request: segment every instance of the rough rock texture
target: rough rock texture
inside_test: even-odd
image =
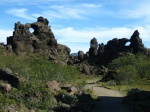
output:
[[[96,38],[93,38],[90,42],[89,56],[91,58],[95,58],[93,57],[97,56],[98,52],[97,54],[98,43]]]
[[[98,52],[99,63],[103,65],[107,65],[110,61],[120,56],[127,55],[129,55],[131,53],[135,54],[139,52],[144,52],[144,48],[145,49],[143,44],[142,41],[142,40],[139,36],[139,32],[136,30],[133,34],[130,39],[125,38],[119,39],[115,38],[109,41],[108,41],[106,45],[102,44],[99,45]],[[125,43],[130,42],[130,45],[128,46],[125,45],[127,44]]]
[[[131,43],[130,46],[133,50],[133,54],[134,53],[142,52],[144,49],[144,44],[142,43],[142,39],[138,36],[140,35],[138,31],[139,30],[136,30],[131,37],[130,40]]]
[[[12,71],[8,69],[2,70],[4,69],[0,69],[0,80],[6,81],[13,87],[18,87],[20,82],[20,79],[12,73]]]
[[[100,51],[99,54],[99,59],[100,63],[104,64],[105,65],[109,63],[112,59],[116,58],[121,54],[119,53],[126,52],[130,52],[130,48],[127,46],[124,45],[128,42],[129,42],[129,40],[125,38],[119,39],[115,38],[111,40],[107,42],[108,43],[104,46],[102,43],[100,47],[102,49],[98,50]]]
[[[15,27],[14,29],[13,36],[8,37],[7,40],[7,45],[12,46],[12,48],[16,55],[23,56],[28,53],[42,53],[50,59],[54,60],[58,60],[61,61],[66,62],[69,56],[70,52],[70,48],[66,47],[68,46],[58,44],[56,39],[55,38],[53,33],[51,30],[50,26],[48,26],[49,21],[46,19],[42,17],[40,17],[36,20],[38,21],[34,23],[21,24],[20,22],[15,23]],[[29,30],[30,28],[34,30],[32,34]]]
[[[101,81],[105,81],[104,82],[106,81],[113,80],[115,79],[115,74],[118,72],[111,70],[109,71],[108,72],[105,76],[106,77],[103,77]]]
[[[12,86],[10,84],[6,84],[4,83],[0,85],[0,89],[5,92],[10,92],[12,90]]]
[[[97,73],[102,74],[100,73],[106,74],[106,72],[103,72],[107,69],[104,69],[112,60],[120,56],[130,55],[131,54],[135,54],[139,52],[143,52],[144,53],[148,56],[150,55],[149,50],[144,48],[144,46],[142,42],[142,40],[139,36],[139,32],[136,30],[133,34],[130,39],[124,38],[120,39],[116,38],[113,39],[108,41],[107,44],[102,43],[100,44],[99,45],[96,38],[93,38],[90,42],[90,46],[89,50],[85,55],[82,50],[78,52],[78,57],[71,57],[69,61],[70,63],[74,64],[78,64],[79,70],[84,73],[87,74],[91,74],[94,72],[92,71],[97,71]],[[130,45],[126,45],[129,41]],[[94,68],[90,67],[93,66],[94,66]]]
[[[78,54],[78,59],[81,61],[85,60],[84,59],[84,52],[83,51],[79,51]]]
[[[60,91],[61,90],[60,85],[60,83],[54,80],[53,81],[49,81],[46,83],[46,87],[52,89],[53,90]]]

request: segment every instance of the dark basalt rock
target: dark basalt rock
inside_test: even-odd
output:
[[[135,54],[139,52],[143,52],[144,53],[148,56],[150,56],[150,50],[146,50],[143,45],[142,40],[139,36],[140,35],[137,29],[133,34],[130,39],[125,38],[119,39],[115,38],[111,40],[108,41],[107,44],[102,44],[104,43],[98,44],[98,43],[96,38],[93,38],[90,42],[90,47],[88,52],[84,54],[84,52],[83,51],[79,51],[77,56],[71,56],[70,53],[70,48],[64,45],[58,44],[52,31],[50,26],[48,26],[49,22],[46,18],[40,17],[39,17],[36,22],[32,23],[22,24],[19,22],[16,23],[14,29],[13,36],[8,37],[7,40],[7,47],[6,49],[11,53],[12,51],[19,56],[23,56],[28,53],[39,53],[44,55],[46,59],[48,59],[54,62],[55,63],[65,65],[65,64],[74,65],[74,64],[78,66],[81,72],[85,73],[86,74],[92,74],[96,71],[100,73],[103,71],[103,67],[102,69],[101,66],[106,66],[114,59],[118,57],[126,55]],[[33,33],[32,34],[29,30],[30,28],[34,29]],[[127,42],[131,42],[129,46],[125,46]]]
[[[18,87],[20,83],[20,81],[18,77],[13,74],[10,70],[6,69],[7,70],[0,69],[0,80],[6,81],[13,87]]]
[[[133,50],[133,53],[143,52],[144,50],[144,44],[142,43],[142,39],[138,36],[140,35],[138,31],[139,30],[136,30],[131,37],[130,40],[131,43],[130,46]]]
[[[115,78],[115,74],[118,72],[111,70],[109,71],[108,72],[105,76],[106,77],[103,77],[101,81],[105,81],[104,82],[111,80],[114,80]]]
[[[97,56],[98,52],[97,53],[98,43],[96,38],[93,38],[90,42],[89,56],[91,58],[95,58],[93,57]]]
[[[108,43],[104,46],[102,43],[101,47],[102,45],[101,49],[102,49],[100,53],[99,51],[99,57],[100,61],[99,59],[100,63],[102,63],[104,65],[106,65],[112,60],[120,56],[118,55],[123,52],[131,52],[130,48],[127,46],[124,45],[128,42],[129,42],[129,40],[125,38],[119,39],[115,38],[111,40],[107,42]]]
[[[19,56],[23,56],[27,53],[41,53],[41,52],[45,55],[53,57],[55,57],[55,61],[56,60],[62,61],[66,63],[67,59],[68,60],[70,52],[70,48],[66,47],[68,46],[58,44],[52,31],[51,30],[50,26],[48,26],[49,22],[48,20],[42,17],[40,17],[36,20],[38,21],[34,23],[21,24],[20,22],[15,23],[15,27],[14,29],[13,36],[8,37],[7,40],[7,45],[11,45],[14,52]],[[34,29],[33,33],[32,34],[29,30],[30,28]],[[48,59],[50,58],[48,57],[47,57]]]
[[[105,68],[112,60],[121,56],[125,56],[138,53],[139,52],[141,52],[147,55],[148,56],[150,55],[149,50],[145,49],[143,43],[142,44],[142,40],[139,36],[139,33],[137,29],[133,34],[130,39],[125,38],[119,39],[115,38],[111,40],[108,41],[107,44],[104,45],[103,43],[99,44],[98,43],[96,38],[93,38],[90,42],[90,46],[89,51],[85,54],[81,51],[78,52],[78,57],[74,58],[72,56],[69,61],[73,63],[71,64],[78,64],[79,66],[80,71],[86,74],[91,74],[94,72],[92,71],[97,71],[98,75],[100,73],[102,73],[104,67]],[[111,73],[108,73],[107,77],[114,75],[109,75]],[[89,68],[92,66],[94,66],[94,69]],[[130,45],[126,45],[129,41],[130,43]],[[103,68],[100,67],[103,66]]]
[[[98,47],[98,43],[96,39],[94,37],[91,41],[90,44],[89,55],[89,59],[88,59],[91,64],[91,60],[92,60],[92,64],[95,63],[93,64],[100,65],[108,65],[109,62],[114,59],[120,56],[127,55],[131,54],[131,53],[135,54],[139,52],[143,52],[144,53],[146,51],[142,42],[142,40],[139,36],[139,34],[138,30],[136,30],[131,37],[131,39],[124,38],[120,39],[115,38],[111,40],[109,40],[105,46],[103,43],[99,44],[99,45]],[[128,46],[126,46],[127,41],[128,42],[130,42],[130,45]]]
[[[84,59],[84,52],[83,51],[79,51],[78,54],[78,59],[81,61],[85,60]]]

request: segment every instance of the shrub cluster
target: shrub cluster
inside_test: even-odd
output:
[[[109,64],[109,69],[117,70],[116,80],[117,84],[132,84],[137,82],[142,78],[144,78],[149,79],[150,77],[150,58],[144,55],[139,53],[140,54],[132,55],[134,54],[127,56],[120,57],[118,58],[113,60],[112,63]]]

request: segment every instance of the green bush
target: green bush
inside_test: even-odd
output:
[[[137,71],[134,66],[129,65],[124,67],[117,73],[116,78],[117,84],[130,84],[135,83],[138,79],[139,78],[137,72]]]
[[[150,58],[144,55],[139,53],[139,54],[127,56],[120,57],[116,59],[113,60],[112,63],[109,64],[109,69],[117,70],[118,71],[116,79],[118,85],[119,84],[129,84],[137,82],[139,78],[145,78],[149,79],[150,77],[150,71],[149,66],[150,68]]]
[[[38,84],[30,83],[23,83],[23,85],[22,83],[18,89],[14,89],[14,90],[7,94],[7,98],[11,101],[15,101],[14,102],[19,105],[22,104],[26,107],[29,108],[35,108],[43,110],[49,109],[53,107],[55,104],[56,106],[56,102],[54,101],[54,97],[52,93],[47,89],[46,89],[42,83],[41,84],[37,83]]]
[[[146,62],[137,63],[136,65],[135,65],[138,72],[140,78],[145,78],[149,79],[150,77],[150,61]]]
[[[129,56],[125,56],[117,58],[113,60],[112,61],[109,65],[109,67],[108,65],[109,69],[116,69],[117,67],[117,69],[121,68],[125,66],[132,65],[134,65],[136,61],[135,54],[134,56],[133,54]]]

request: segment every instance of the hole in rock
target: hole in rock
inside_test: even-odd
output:
[[[130,46],[130,42],[128,42],[124,45],[126,46]]]
[[[29,28],[29,30],[32,34],[34,31],[34,29],[33,28]]]

